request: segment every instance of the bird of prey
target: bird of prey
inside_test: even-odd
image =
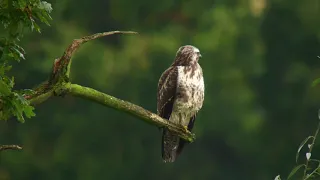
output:
[[[186,45],[179,48],[176,54],[174,61],[168,69],[163,72],[159,80],[157,94],[157,112],[159,116],[170,121],[181,125],[186,129],[191,131],[194,125],[197,113],[202,107],[204,99],[204,91],[205,89],[202,69],[198,63],[201,56],[199,49],[190,45]],[[176,134],[164,128],[162,138],[162,157],[164,162],[174,162],[178,156],[182,151],[186,141],[182,139]]]

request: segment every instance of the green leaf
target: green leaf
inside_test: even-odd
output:
[[[6,84],[1,78],[0,80],[0,95],[7,96],[11,94],[11,89],[8,84]]]
[[[12,47],[12,50],[16,53],[14,54],[18,54],[20,58],[24,59],[25,60],[24,54],[16,48],[14,47]],[[19,59],[18,57],[17,59]]]
[[[301,164],[299,165],[292,169],[292,170],[289,175],[287,179],[289,179],[302,167],[306,165],[303,164]]]
[[[35,23],[33,19],[32,18],[32,22],[31,29],[32,31],[35,30],[39,33],[41,33],[41,30],[39,26],[36,22]]]
[[[17,44],[13,44],[13,47],[17,49],[18,49],[19,52],[25,54],[26,54],[25,50],[23,48]]]
[[[43,16],[41,12],[37,11],[39,12],[36,12],[37,17],[39,18],[41,22],[43,22],[49,26],[49,23],[47,19]]]
[[[320,78],[317,79],[312,82],[312,87],[314,87],[320,83]]]
[[[29,105],[28,105],[24,107],[24,113],[27,118],[31,118],[31,117],[35,116],[34,109],[34,107]]]
[[[15,117],[17,117],[18,121],[22,123],[26,122],[25,121],[23,115],[23,106],[21,102],[16,95],[18,94],[14,93],[15,94],[15,98],[11,99],[11,102],[13,106],[12,112]]]
[[[303,140],[299,147],[296,154],[296,162],[298,162],[299,154],[301,150],[305,144],[306,142],[307,144],[307,141],[311,138],[313,138],[313,136],[311,136],[307,137],[304,141]]]
[[[18,0],[17,4],[19,5],[19,8],[23,8],[26,7],[26,2],[27,4],[26,0]]]
[[[15,92],[14,93],[17,98],[17,100],[19,100],[22,105],[27,104],[27,102],[23,96]]]
[[[8,65],[5,64],[7,63],[0,63],[0,76],[4,77],[4,74],[12,68],[12,66]]]
[[[4,64],[0,64],[0,76],[3,76],[5,72],[5,65]]]
[[[51,13],[52,9],[51,4],[45,1],[41,1],[38,5],[38,8],[41,9],[45,10],[46,12]]]
[[[12,89],[14,85],[14,78],[13,76],[10,80],[8,77],[9,84],[8,84]]]

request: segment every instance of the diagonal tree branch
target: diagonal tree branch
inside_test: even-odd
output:
[[[187,131],[181,126],[174,124],[169,121],[164,119],[157,115],[139,106],[134,104],[114,97],[100,92],[91,88],[85,87],[75,84],[70,84],[70,93],[71,95],[87,99],[98,103],[103,105],[117,110],[122,111],[139,118],[139,119],[143,120],[148,123],[152,124],[158,127],[165,127],[172,131],[177,133],[179,136],[188,141],[191,142],[195,139],[194,135],[188,131]]]
[[[25,97],[30,103],[34,105],[42,103],[48,99],[53,96],[60,96],[69,95],[78,97],[86,99],[103,105],[120,111],[125,112],[142,120],[148,123],[156,126],[162,128],[167,128],[171,131],[176,133],[182,138],[189,142],[194,141],[195,135],[181,126],[173,123],[139,106],[98,91],[94,89],[71,83],[69,77],[70,73],[71,59],[76,50],[83,44],[91,40],[110,35],[115,34],[136,34],[136,32],[128,31],[112,31],[110,32],[98,33],[78,39],[73,40],[72,44],[68,46],[63,55],[59,58],[54,61],[53,69],[48,81],[44,82],[34,89],[34,94],[25,96]]]

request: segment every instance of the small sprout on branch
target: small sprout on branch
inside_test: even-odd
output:
[[[274,180],[281,180],[280,175],[277,175]]]
[[[299,147],[296,154],[296,163],[298,163],[299,154],[301,150],[307,142],[309,139],[313,138],[313,136],[311,136],[307,137],[304,141],[303,140]]]
[[[310,160],[311,154],[309,151],[307,154],[306,152],[306,156],[307,160]]]

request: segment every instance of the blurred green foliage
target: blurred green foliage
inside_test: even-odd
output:
[[[203,68],[206,86],[205,103],[197,118],[195,129],[197,140],[186,148],[175,164],[165,164],[161,162],[161,132],[155,127],[146,124],[126,114],[83,100],[70,97],[52,99],[36,108],[37,116],[22,125],[13,120],[0,122],[0,142],[4,144],[22,144],[24,148],[22,152],[7,151],[0,154],[0,179],[171,179],[182,179],[263,180],[272,179],[280,173],[284,178],[295,165],[294,157],[299,144],[308,135],[315,130],[316,116],[320,101],[319,86],[311,88],[311,81],[320,76],[319,64],[320,34],[320,4],[318,0],[301,1],[267,0],[182,1],[112,0],[105,1],[101,0],[87,1],[82,0],[56,1],[48,1],[53,6],[51,27],[43,26],[41,35],[27,32],[22,42],[28,60],[15,65],[10,73],[15,77],[16,89],[31,88],[46,79],[50,72],[54,59],[61,56],[65,48],[76,38],[98,32],[116,30],[131,30],[139,32],[138,36],[115,35],[89,43],[80,48],[73,60],[71,76],[73,82],[92,87],[125,100],[135,103],[155,112],[156,106],[156,91],[158,79],[163,71],[171,64],[180,45],[191,44],[199,48],[203,57],[200,63]],[[318,159],[320,146],[316,144],[313,151],[313,157]],[[301,156],[298,161],[304,161],[305,156]],[[302,148],[301,152],[305,153],[308,149]]]

